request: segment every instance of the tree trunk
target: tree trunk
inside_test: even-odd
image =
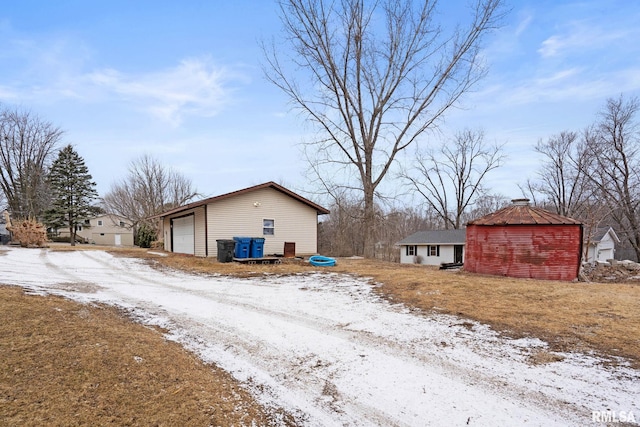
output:
[[[374,192],[373,188],[366,188],[370,186],[365,186],[364,197],[364,219],[363,217],[364,225],[364,257],[370,259],[375,257],[375,216]]]
[[[75,246],[76,240],[76,231],[74,226],[70,225],[69,229],[70,233],[70,244],[71,246]]]

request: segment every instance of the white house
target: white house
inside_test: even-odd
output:
[[[409,236],[397,243],[401,247],[400,260],[401,263],[421,264],[430,265],[440,265],[444,263],[463,263],[464,259],[464,248],[466,240],[466,229],[459,230],[439,230],[419,231]]]
[[[217,257],[217,240],[230,240],[236,237],[264,238],[264,255],[284,253],[285,243],[295,248],[295,253],[302,255],[317,254],[318,224],[318,215],[329,214],[328,210],[272,181],[262,184],[181,206],[158,215],[162,222],[164,249],[171,252],[190,254],[201,257]]]
[[[134,246],[132,222],[125,218],[111,214],[103,214],[85,220],[82,225],[78,225],[76,231],[77,237],[86,243],[101,245],[122,246]],[[69,230],[62,228],[58,230],[58,235],[62,237],[69,237]]]
[[[621,243],[613,228],[609,227],[601,227],[595,229],[591,235],[585,234],[585,245],[587,249],[585,262],[590,263],[601,262],[605,262],[610,259],[614,259],[616,243]]]

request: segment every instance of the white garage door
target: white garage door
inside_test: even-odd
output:
[[[177,253],[194,254],[194,215],[172,219],[173,243],[173,252]]]

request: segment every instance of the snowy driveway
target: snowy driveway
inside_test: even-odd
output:
[[[451,316],[424,316],[378,298],[368,282],[343,275],[321,273],[283,277],[270,276],[248,279],[196,275],[152,268],[140,260],[115,257],[100,251],[57,252],[46,250],[0,247],[0,283],[21,286],[37,292],[62,295],[83,302],[102,302],[128,308],[141,322],[165,326],[172,332],[170,337],[196,352],[206,361],[215,363],[246,383],[263,403],[280,405],[293,413],[307,426],[350,425],[416,426],[583,425],[592,423],[592,411],[608,411],[640,417],[640,373],[625,367],[603,369],[596,359],[583,355],[565,354],[564,361],[535,366],[526,362],[530,353],[545,348],[540,340],[508,340],[500,337],[484,326]]]

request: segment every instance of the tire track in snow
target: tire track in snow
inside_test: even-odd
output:
[[[335,320],[302,313],[291,313],[248,302],[246,297],[216,292],[220,287],[213,287],[207,291],[188,288],[188,282],[182,286],[169,284],[163,281],[166,272],[161,273],[147,265],[140,265],[141,269],[149,269],[142,274],[123,268],[121,259],[113,257],[108,261],[94,253],[82,253],[92,260],[116,271],[110,274],[134,285],[144,282],[178,292],[182,292],[249,312],[314,331],[322,336],[329,336],[358,346],[353,351],[365,357],[373,353],[379,353],[388,358],[397,359],[409,364],[435,366],[439,368],[438,374],[465,384],[481,385],[488,393],[497,394],[510,401],[517,395],[517,400],[529,401],[564,412],[566,408],[554,399],[531,390],[506,383],[504,379],[452,362],[437,353],[438,349],[433,346],[408,347],[403,343],[364,331],[347,329],[349,325],[339,325]],[[251,361],[262,369],[278,377],[290,387],[300,388],[295,381],[284,381],[286,377],[296,377],[295,370],[299,367],[289,354],[285,354],[276,346],[245,330],[207,318],[195,321],[192,316],[168,314],[163,311],[163,315],[170,317],[182,330],[199,330],[196,336],[224,337],[224,351],[234,350],[236,356]],[[365,420],[374,414],[374,421],[396,426],[397,420],[393,418],[385,418],[385,414],[373,406],[363,404],[334,386],[337,391],[327,403],[333,408],[348,407],[350,412],[357,412]],[[307,384],[300,391],[312,391],[313,395],[322,397],[327,388],[332,389],[332,384],[326,378],[337,374],[326,368],[314,369],[307,373],[311,387]],[[257,279],[226,279],[252,285]],[[288,366],[288,372],[274,372],[274,366]],[[184,282],[187,273],[178,273],[171,276]],[[382,310],[394,309],[388,304],[379,300]],[[160,276],[157,280],[148,278],[151,271]],[[147,302],[140,300],[137,305],[148,306]],[[203,280],[200,276],[191,275],[194,280]],[[146,308],[157,312],[159,306]],[[127,280],[127,275],[137,279]]]
[[[386,331],[386,337],[367,329],[367,322],[377,317],[357,307],[368,304],[380,311],[381,318],[392,311],[401,318],[420,319],[421,324],[438,323],[422,316],[410,315],[356,287],[351,289],[324,277],[301,278],[295,286],[290,278],[241,279],[202,276],[174,271],[159,271],[138,260],[114,257],[103,252],[55,252],[41,251],[37,257],[25,257],[27,265],[1,264],[11,275],[22,269],[24,278],[39,273],[36,263],[45,264],[48,278],[42,281],[50,284],[62,280],[105,287],[93,295],[86,295],[87,289],[53,290],[57,294],[137,308],[151,315],[160,315],[171,320],[177,339],[200,352],[203,356],[240,376],[255,375],[254,382],[272,388],[271,395],[276,403],[288,402],[292,408],[310,414],[309,424],[388,425],[423,424],[406,413],[377,404],[387,397],[376,395],[377,390],[362,388],[366,385],[377,386],[376,379],[358,381],[358,388],[345,382],[353,378],[350,369],[363,376],[380,367],[376,360],[413,367],[417,375],[433,375],[434,383],[441,384],[436,376],[440,375],[455,383],[459,394],[479,392],[497,397],[480,403],[486,406],[491,402],[502,408],[526,408],[525,413],[544,414],[544,420],[580,420],[571,408],[560,409],[559,399],[534,388],[510,383],[503,373],[485,370],[450,359],[451,354],[438,347],[433,340],[415,340]],[[273,295],[285,297],[292,295],[307,301],[320,295],[318,304],[338,300],[348,294],[354,311],[367,318],[352,322],[331,317],[337,306],[328,307],[327,313],[297,304],[295,299],[286,301],[278,310],[268,298],[263,301],[260,296],[266,287]],[[457,403],[450,396],[437,390],[423,390],[430,399],[446,406]],[[321,340],[329,342],[342,350],[336,354],[330,346],[322,346]],[[268,328],[284,330],[281,335],[264,333]],[[24,282],[32,290],[38,280],[30,278]],[[406,382],[415,389],[420,383],[410,377]],[[467,346],[465,337],[456,340],[454,345]],[[483,363],[502,363],[501,356],[487,361]],[[470,420],[482,423],[482,414]],[[481,407],[487,420],[487,408]],[[412,412],[410,404],[404,408]],[[310,284],[312,289],[304,291]],[[346,282],[354,279],[345,277]]]

